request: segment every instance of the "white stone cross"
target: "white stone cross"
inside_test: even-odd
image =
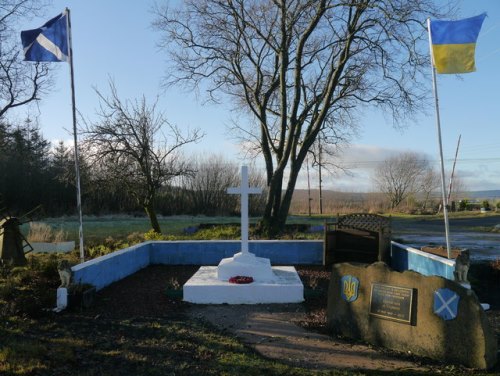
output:
[[[249,194],[262,194],[262,189],[255,187],[250,187],[248,179],[248,166],[241,166],[241,186],[239,187],[228,188],[227,191],[228,194],[237,194],[241,195],[241,254],[248,254],[248,231],[249,227],[248,208],[248,204]]]

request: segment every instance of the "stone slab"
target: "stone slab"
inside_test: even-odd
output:
[[[217,267],[213,266],[202,266],[186,283],[183,288],[184,301],[199,304],[252,304],[275,303],[299,303],[303,301],[303,285],[294,267],[288,266],[276,266],[272,268],[275,278],[271,280],[263,282],[254,282],[250,284],[234,284],[217,279]]]

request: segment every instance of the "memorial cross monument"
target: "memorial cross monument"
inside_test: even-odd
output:
[[[249,252],[249,244],[248,237],[249,227],[248,204],[249,194],[259,194],[263,191],[259,188],[249,186],[248,171],[248,166],[242,166],[241,171],[241,187],[228,188],[227,192],[230,194],[237,194],[241,195],[241,250],[232,257],[223,259],[219,264],[217,276],[219,280],[227,281],[230,278],[236,276],[246,276],[251,277],[255,280],[270,280],[274,277],[269,259],[257,257],[253,254]]]
[[[248,215],[248,195],[262,193],[259,188],[250,187],[248,183],[248,169],[245,165],[241,168],[241,187],[228,188],[228,194],[241,194],[241,250],[232,257],[222,259],[217,267],[213,266],[203,266],[183,285],[183,297],[185,301],[198,304],[249,304],[272,303],[297,303],[303,301],[303,285],[294,267],[290,266],[280,266],[272,268],[269,258],[257,257],[249,251],[248,230],[249,226]],[[229,282],[230,278],[239,276],[252,277],[253,282],[246,284],[237,284]],[[266,251],[266,241],[258,241],[259,247],[254,247],[262,252]]]
[[[249,187],[248,170],[248,166],[242,166],[241,171],[241,186],[239,187],[228,188],[227,191],[228,194],[241,194],[241,253],[244,254],[249,253],[248,248],[249,219],[248,209],[249,199],[249,194],[261,194],[263,189],[256,187]]]

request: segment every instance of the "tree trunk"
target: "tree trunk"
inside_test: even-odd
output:
[[[268,196],[266,201],[266,205],[263,216],[258,225],[257,229],[260,234],[271,239],[276,237],[284,228],[284,223],[281,227],[276,220],[276,214],[280,211],[282,194],[283,171],[273,171],[268,188]]]
[[[149,203],[149,204],[144,205],[144,209],[150,221],[152,229],[153,229],[155,233],[161,234],[161,229],[158,221],[154,204]]]
[[[297,179],[303,161],[303,157],[298,161],[292,162],[287,188],[283,196],[282,189],[283,173],[275,180],[276,184],[270,186],[266,208],[266,210],[259,224],[258,228],[260,233],[268,238],[272,239],[284,231]],[[273,178],[277,178],[276,174]]]

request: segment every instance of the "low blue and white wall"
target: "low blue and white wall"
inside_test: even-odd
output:
[[[409,246],[392,241],[391,244],[391,267],[398,271],[413,270],[427,276],[437,275],[452,280],[454,280],[455,261],[442,257],[424,252]]]
[[[152,241],[139,244],[83,263],[73,267],[73,282],[78,283],[88,283],[93,285],[99,290],[148,266],[156,264],[175,265],[216,265],[224,258],[231,257],[240,250],[240,241],[226,240],[228,241]],[[323,259],[323,240],[259,240],[249,242],[249,250],[257,256],[269,258],[273,265],[322,265]],[[455,261],[427,253],[400,243],[391,242],[391,267],[397,271],[413,270],[427,276],[435,275],[454,280]]]
[[[142,243],[77,265],[72,267],[74,283],[88,283],[94,285],[99,290],[136,272],[141,269],[154,264],[179,265],[216,265],[224,258],[231,257],[240,250],[240,242],[231,240],[225,241],[154,241]],[[323,241],[313,240],[258,240],[249,242],[249,251],[260,257],[269,258],[273,265],[321,265],[323,260]]]
[[[150,264],[150,256],[151,242],[140,244],[111,253],[85,262],[72,267],[73,277],[73,282],[79,284],[88,283],[94,286],[99,290],[136,272],[146,267]]]

